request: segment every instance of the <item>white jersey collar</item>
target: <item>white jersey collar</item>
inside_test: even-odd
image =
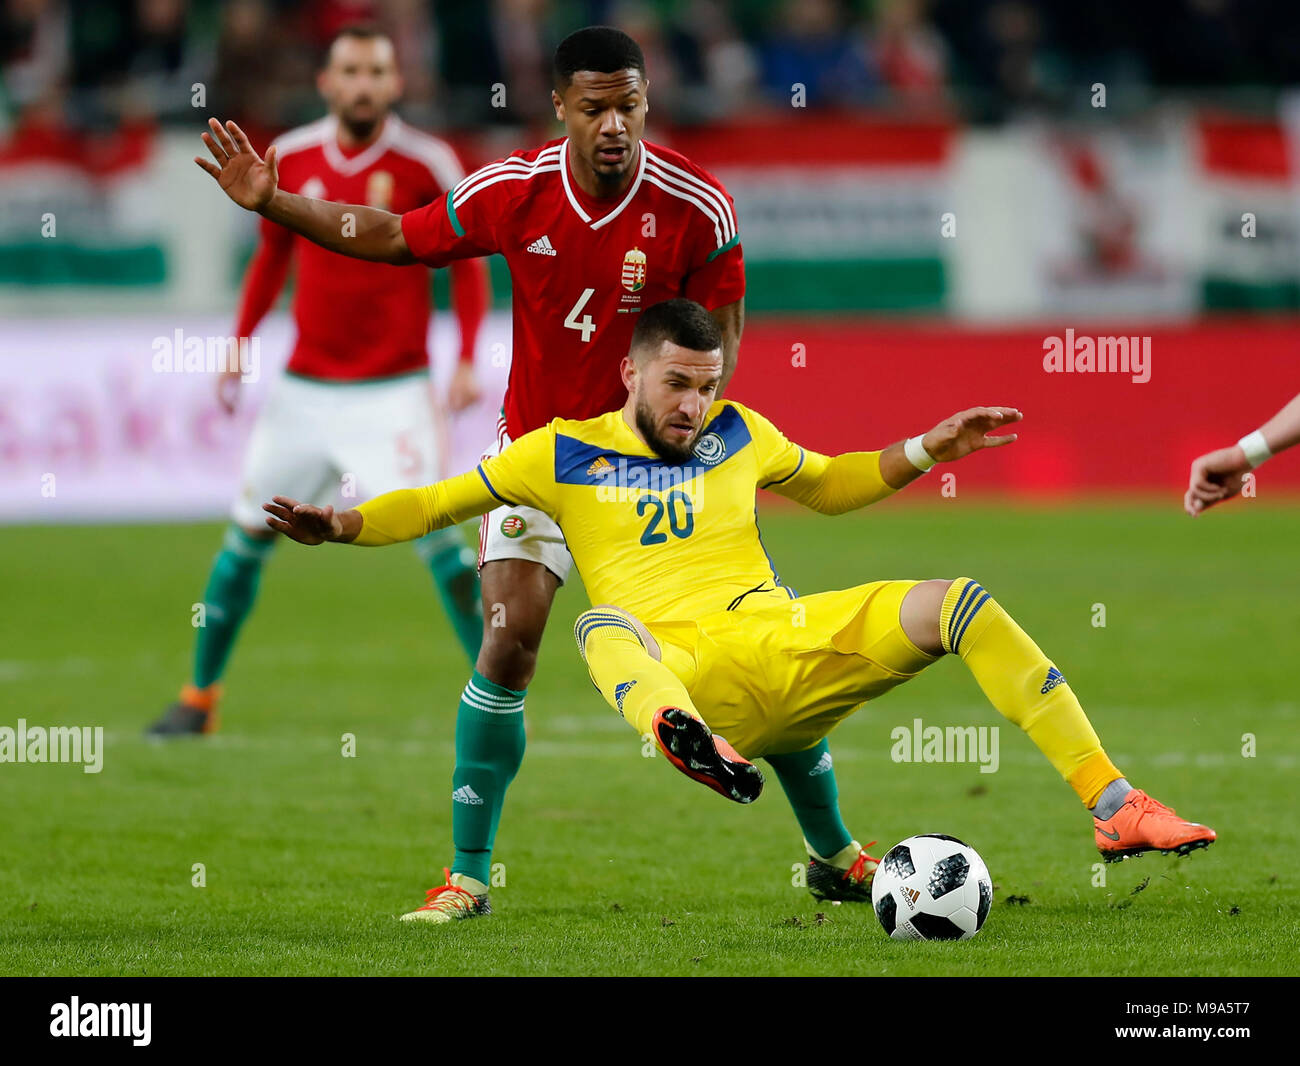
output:
[[[337,116],[329,116],[323,150],[326,161],[335,172],[344,175],[353,175],[361,172],[373,164],[387,152],[390,144],[398,132],[400,121],[395,115],[389,114],[379,135],[372,144],[358,154],[350,158],[344,155],[338,144],[339,124]]]
[[[594,222],[577,198],[572,187],[569,165],[569,141],[567,137],[561,146],[560,161],[560,168],[563,186],[569,203],[577,215],[594,230],[599,228],[612,221],[624,210],[634,197],[642,182],[646,164],[646,153],[642,144],[638,142],[637,148],[639,156],[637,164],[636,176],[622,199],[614,209]]]

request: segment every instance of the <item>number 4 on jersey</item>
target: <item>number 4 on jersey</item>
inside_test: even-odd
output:
[[[594,294],[594,288],[586,288],[562,322],[565,327],[580,331],[584,343],[589,341],[596,328],[592,315],[583,315],[581,319],[576,318]]]

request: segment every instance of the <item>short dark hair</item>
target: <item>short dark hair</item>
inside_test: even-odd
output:
[[[633,68],[644,78],[646,74],[645,62],[641,47],[623,31],[607,26],[591,26],[576,31],[564,39],[557,48],[553,60],[552,71],[555,88],[560,91],[567,88],[576,72],[585,70],[603,73],[612,73]]]
[[[354,22],[342,26],[332,37],[327,48],[327,53],[332,50],[335,43],[344,38],[349,38],[361,40],[387,39],[391,40],[390,34],[378,24],[373,22]]]
[[[692,351],[710,351],[721,348],[723,340],[721,330],[711,313],[697,302],[683,298],[674,298],[651,305],[638,315],[630,343],[630,352],[636,359],[639,353],[642,358],[656,356],[665,341]]]

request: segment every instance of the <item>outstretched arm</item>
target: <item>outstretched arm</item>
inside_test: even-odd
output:
[[[215,162],[195,156],[195,162],[213,177],[231,200],[248,210],[254,211],[330,250],[365,260],[407,265],[416,261],[403,236],[400,215],[360,205],[344,205],[287,193],[279,189],[275,145],[268,150],[265,160],[254,151],[245,133],[231,120],[223,126],[214,117],[202,137]]]
[[[977,407],[960,412],[936,425],[921,438],[921,447],[934,463],[956,461],[980,450],[1010,444],[1017,440],[1018,434],[992,435],[992,431],[1019,421],[1024,417],[1018,409],[1007,407]],[[902,488],[925,472],[908,458],[906,442],[898,442],[881,452],[881,476],[894,489]]]
[[[908,442],[896,442],[880,452],[851,452],[832,457],[805,451],[797,468],[790,475],[767,486],[824,514],[839,514],[877,502],[917,479],[934,463],[956,461],[982,449],[1004,446],[1017,440],[1017,434],[992,435],[992,431],[1023,419],[1020,410],[1007,407],[980,407],[962,411],[935,426],[909,448]],[[909,451],[924,465],[918,466],[909,456]]]
[[[316,545],[327,541],[365,546],[381,546],[417,539],[434,530],[444,528],[492,510],[503,502],[491,490],[484,476],[477,470],[419,488],[397,490],[378,496],[352,509],[336,513],[332,506],[321,508],[280,496],[263,505],[268,526],[303,544]]]
[[[499,455],[487,458],[473,470],[420,488],[396,490],[376,497],[352,509],[336,513],[333,507],[320,508],[278,495],[264,505],[267,526],[303,544],[314,545],[329,541],[367,546],[379,546],[417,539],[432,531],[454,525],[507,503],[522,504],[542,510],[559,520],[553,492],[554,445],[550,426],[523,435]]]
[[[1208,453],[1195,459],[1191,466],[1189,486],[1184,499],[1184,510],[1193,517],[1205,509],[1237,495],[1241,490],[1244,477],[1248,472],[1279,452],[1300,443],[1300,395],[1297,395],[1257,431],[1245,437],[1235,445]]]

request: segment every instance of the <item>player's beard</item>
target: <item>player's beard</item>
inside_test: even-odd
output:
[[[699,433],[698,427],[687,442],[679,444],[668,441],[659,435],[653,411],[643,399],[638,398],[635,408],[635,420],[638,429],[648,445],[659,457],[673,463],[682,463],[691,458]]]
[[[601,196],[609,196],[618,192],[620,187],[627,179],[638,157],[638,147],[634,144],[628,150],[622,163],[615,169],[603,169],[599,161],[599,145],[593,150],[589,165],[599,188]]]
[[[612,195],[618,191],[621,184],[625,179],[630,169],[630,163],[625,163],[621,168],[615,171],[599,169],[593,166],[593,173],[602,196]]]
[[[347,130],[353,140],[360,143],[368,142],[374,134],[376,129],[382,124],[386,116],[383,111],[376,111],[373,115],[359,118],[346,112],[340,114],[340,121]]]

